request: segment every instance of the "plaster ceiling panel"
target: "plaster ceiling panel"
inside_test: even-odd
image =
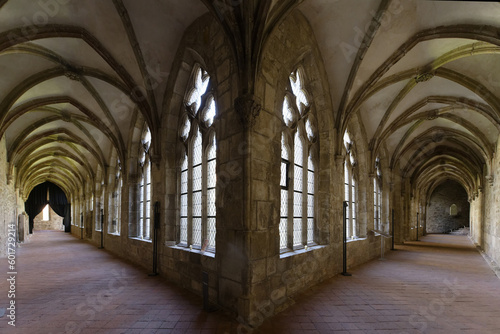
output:
[[[337,1],[325,0],[312,0],[310,1],[304,1],[299,7],[311,24],[322,55],[329,81],[332,94],[333,103],[335,107],[340,103],[341,97],[357,52],[362,41],[365,32],[365,28],[369,25],[372,19],[372,13],[375,13],[379,5],[380,1],[363,1],[341,0]]]
[[[414,122],[413,122],[402,127],[393,132],[386,140],[385,142],[384,142],[389,153],[389,156],[392,156],[396,148],[400,143],[401,142],[403,137],[408,130],[409,130],[411,126],[413,126]]]
[[[1,100],[18,85],[22,83],[24,80],[37,73],[55,67],[53,63],[47,60],[32,55],[15,53],[0,54],[0,100]]]
[[[69,131],[81,139],[82,139],[87,142],[88,142],[88,138],[86,134],[75,125],[71,123],[66,122],[59,120],[60,121],[56,121],[45,124],[32,131],[26,139],[33,137],[42,133],[57,129],[64,129]]]
[[[114,78],[118,78],[118,76],[105,60],[88,44],[81,39],[73,38],[51,38],[49,39],[44,39],[36,40],[33,44],[39,45],[55,53],[71,64],[84,67],[94,68],[106,73]]]
[[[495,143],[497,141],[499,134],[498,130],[493,123],[492,123],[485,117],[476,112],[469,109],[461,108],[454,108],[451,112],[452,114],[460,117],[470,122],[480,130],[488,139],[491,144]]]
[[[434,61],[445,53],[465,45],[469,45],[477,41],[467,39],[449,38],[447,39],[436,39],[422,42],[418,44],[413,48],[389,70],[383,77],[383,78],[408,70],[416,68],[422,68]]]
[[[397,115],[400,114],[421,100],[429,96],[438,96],[465,97],[478,102],[485,103],[482,99],[470,90],[461,85],[449,80],[435,76],[428,81],[417,84],[400,102],[393,112]]]
[[[469,135],[474,136],[472,133],[462,126],[449,120],[448,120],[442,118],[438,118],[434,120],[424,121],[411,135],[410,140],[412,140],[425,132],[430,129],[439,127],[449,129],[457,130],[461,132]]]
[[[428,111],[429,111],[438,109],[449,106],[447,104],[437,103],[430,103],[426,104],[421,108],[417,110],[411,115],[410,115],[406,118],[410,118],[415,115],[421,113]],[[392,124],[396,119],[398,117],[402,114],[400,113],[393,112],[388,119],[387,123],[385,128],[386,128]]]
[[[125,0],[124,3],[128,11],[132,25],[141,49],[147,71],[149,75],[149,83],[155,91],[156,102],[158,106],[161,106],[166,85],[172,64],[174,60],[181,40],[187,27],[199,17],[208,12],[208,8],[200,0],[185,0],[181,1],[175,0],[149,1],[146,7],[143,2],[134,0]]]
[[[416,15],[419,19],[419,29],[427,29],[439,26],[443,26],[461,24],[465,24],[488,25],[497,26],[500,15],[500,4],[491,2],[482,2],[478,3],[474,1],[414,1],[417,5],[417,10]]]
[[[60,142],[54,141],[47,144],[41,145],[32,152],[32,156],[39,152],[49,149],[55,152],[59,152],[63,150],[66,150],[75,155],[77,156],[80,154],[73,147],[62,142]]]
[[[445,67],[460,73],[482,84],[496,96],[500,96],[500,54],[482,54],[480,55],[475,55],[470,57],[458,59],[445,65]]]
[[[122,138],[128,138],[128,133],[130,129],[130,123],[136,106],[127,95],[115,87],[110,85],[107,83],[95,78],[87,77],[87,79],[100,94],[100,96],[104,102],[106,104],[120,131]],[[113,130],[109,123],[110,122],[105,122],[109,128]]]
[[[80,102],[97,115],[102,117],[102,112],[99,105],[94,98],[80,82],[72,80],[62,76],[47,80],[33,87],[24,93],[17,101],[14,105],[13,108],[25,102],[38,98],[60,96],[69,96]]]
[[[3,31],[10,29],[24,27],[29,25],[45,23],[54,12],[43,6],[44,1],[20,0],[16,0],[14,1],[8,1],[0,8],[0,30]]]
[[[51,104],[47,106],[52,107],[61,111],[68,112],[74,115],[76,115],[84,117],[88,117],[88,115],[87,115],[78,108],[73,105],[69,103],[54,103],[56,104]]]
[[[7,146],[9,147],[10,143],[26,128],[30,126],[30,125],[47,117],[53,116],[54,114],[50,112],[29,112],[24,114],[18,118],[9,126],[5,132]]]
[[[406,84],[406,82],[402,81],[387,87],[379,91],[364,102],[360,108],[360,115],[367,133],[368,141],[372,138],[383,116],[393,100],[399,92]]]
[[[351,98],[362,85],[369,80],[370,76],[403,44],[414,35],[417,31],[416,27],[418,18],[415,14],[416,10],[416,1],[399,0],[397,1],[392,1],[385,13],[380,20],[380,26],[362,61],[351,91]],[[357,4],[360,1],[352,1]],[[365,28],[365,33],[369,30]],[[376,13],[375,9],[372,13]]]
[[[49,24],[67,25],[74,27],[81,27],[97,38],[104,47],[132,76],[137,83],[141,83],[141,74],[136,62],[132,47],[128,41],[125,29],[112,1],[78,1],[72,0],[47,2],[43,1],[17,0],[8,2],[0,11],[1,31],[16,27],[32,26],[43,27]],[[30,29],[25,29],[27,38],[34,36],[38,30]],[[43,5],[47,3],[54,4],[51,8]]]
[[[98,143],[99,147],[99,149],[103,152],[107,152],[109,151],[111,146],[113,145],[110,139],[101,131],[92,125],[88,123],[81,123],[81,124],[90,134],[94,140]],[[105,159],[108,155],[104,155]]]

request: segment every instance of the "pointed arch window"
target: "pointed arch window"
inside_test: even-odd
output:
[[[216,117],[216,101],[210,85],[210,75],[197,64],[193,70],[191,82],[185,97],[185,104],[186,110],[181,119],[179,134],[182,144],[182,155],[180,173],[180,204],[179,233],[178,241],[179,246],[215,252],[216,244],[216,185],[217,181],[216,166],[216,154],[217,148],[214,124]]]
[[[111,234],[120,235],[121,203],[121,196],[122,182],[121,167],[121,163],[119,159],[117,160],[116,169],[114,190],[112,194],[112,218],[111,223],[108,228],[108,233]]]
[[[104,183],[101,183],[100,188],[100,195],[98,201],[98,205],[96,205],[95,216],[95,230],[101,232],[102,232],[101,219],[100,209],[104,209]]]
[[[344,200],[348,202],[348,206],[346,209],[347,229],[346,233],[348,239],[356,239],[358,235],[357,212],[357,194],[358,192],[356,178],[356,164],[357,166],[354,144],[351,135],[346,131],[343,139],[346,152],[346,158],[344,164],[344,179],[345,185]]]
[[[374,186],[374,229],[378,230],[382,230],[381,216],[382,208],[382,175],[380,163],[380,159],[377,157],[375,164],[375,174],[373,182]]]
[[[146,125],[142,133],[140,150],[139,154],[140,180],[138,193],[139,217],[137,227],[137,237],[144,240],[151,240],[151,221],[150,217],[151,209],[151,165],[150,156],[151,134],[149,129]]]
[[[315,240],[315,196],[316,190],[315,166],[316,162],[315,153],[317,137],[316,122],[313,114],[310,110],[311,108],[309,96],[304,87],[304,74],[303,69],[299,67],[296,71],[291,73],[289,80],[290,85],[284,99],[282,113],[284,129],[281,138],[280,207],[279,240],[281,252],[302,248],[314,244]]]

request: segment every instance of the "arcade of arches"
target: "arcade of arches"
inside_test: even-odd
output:
[[[203,271],[208,273],[210,299],[247,323],[256,307],[271,296],[282,301],[342,271],[343,201],[347,201],[346,215],[348,267],[359,265],[380,255],[380,233],[393,234],[396,244],[415,239],[425,232],[431,218],[465,215],[473,242],[499,264],[500,258],[499,142],[500,124],[500,4],[494,3],[400,0],[292,0],[86,1],[64,0],[0,0],[0,215],[0,239],[4,245],[9,225],[23,220],[24,203],[36,185],[49,181],[62,189],[71,205],[70,233],[99,246],[102,238],[105,250],[152,270],[154,241],[158,241],[158,274],[201,295]],[[443,205],[447,190],[464,196]]]

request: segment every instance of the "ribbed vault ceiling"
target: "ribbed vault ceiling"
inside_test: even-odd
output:
[[[261,50],[275,27],[294,9],[302,12],[311,24],[325,64],[339,135],[345,130],[352,116],[358,114],[362,122],[363,133],[372,151],[372,163],[382,152],[390,168],[411,179],[414,184],[431,190],[447,179],[457,180],[472,194],[482,185],[484,166],[488,177],[500,129],[500,4],[482,3],[387,0],[357,1],[348,0],[262,1],[221,1],[195,0],[183,1],[165,0],[47,1],[48,7],[31,0],[0,1],[0,134],[6,137],[11,173],[16,166],[18,173],[13,182],[27,195],[34,186],[47,180],[54,182],[70,194],[81,188],[85,179],[93,178],[115,164],[116,157],[126,162],[128,140],[133,134],[133,113],[138,112],[150,126],[153,134],[153,151],[159,152],[155,123],[159,123],[169,73],[184,32],[195,19],[209,12],[220,22],[230,40],[244,83],[240,88],[242,94],[251,92]],[[255,25],[251,34],[247,34],[240,23],[250,17]]]
[[[495,151],[500,128],[500,27],[500,3],[490,3],[431,1],[317,1],[304,1],[300,7],[313,26],[328,72],[334,105],[339,109],[337,124],[340,129],[346,129],[351,115],[358,113],[362,121],[366,138],[372,153],[372,166],[377,155],[387,156],[390,169],[410,179],[414,188],[432,189],[448,179],[454,179],[463,185],[471,197],[483,186],[484,176],[490,177],[491,162]]]

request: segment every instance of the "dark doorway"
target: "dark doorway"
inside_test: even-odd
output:
[[[64,218],[63,221],[65,232],[70,232],[71,226],[71,206],[63,190],[58,186],[50,182],[46,182],[36,186],[30,193],[28,199],[25,203],[25,210],[29,217],[29,234],[33,233],[34,223],[34,219],[44,208],[47,204],[60,216]]]
[[[429,233],[448,233],[464,227],[469,228],[469,218],[470,204],[468,201],[468,195],[464,188],[459,183],[450,180],[445,182],[437,187],[432,194],[429,203],[427,211],[426,232]]]

